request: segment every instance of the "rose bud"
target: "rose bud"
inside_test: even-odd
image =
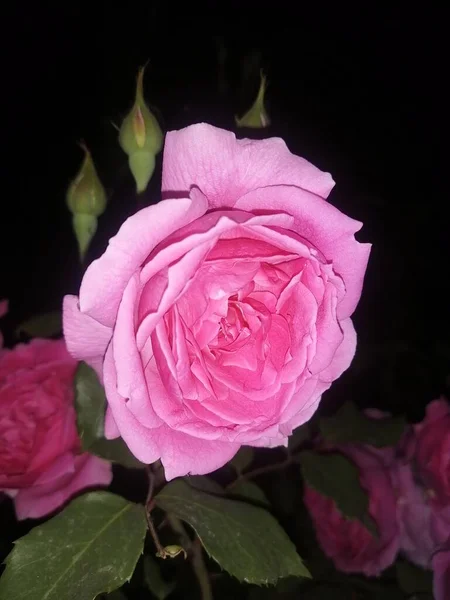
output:
[[[265,93],[267,85],[267,81],[265,76],[261,70],[260,77],[260,85],[256,99],[251,107],[241,118],[235,117],[235,120],[238,127],[256,128],[259,129],[268,127],[270,124],[270,118],[265,108],[264,101]]]
[[[155,168],[155,156],[162,149],[163,141],[163,134],[157,120],[145,103],[143,92],[143,79],[145,67],[139,70],[137,81],[135,103],[129,114],[125,117],[119,132],[119,142],[121,147],[128,156],[130,168],[136,183],[138,193],[145,191]]]
[[[79,172],[68,188],[66,199],[69,208],[73,215],[73,228],[77,239],[81,261],[83,261],[97,228],[97,217],[101,215],[105,210],[107,202],[106,193],[97,173],[90,153],[86,146],[80,145],[86,154],[83,163]]]

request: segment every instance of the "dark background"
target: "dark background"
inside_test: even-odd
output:
[[[291,150],[332,174],[337,184],[329,201],[365,224],[357,239],[374,244],[363,294],[354,319],[359,336],[358,352],[351,368],[327,393],[321,410],[331,410],[344,399],[353,399],[362,406],[377,406],[419,421],[428,402],[449,389],[450,360],[448,192],[444,174],[444,131],[449,107],[444,95],[446,74],[444,17],[430,5],[417,10],[409,3],[395,2],[385,10],[371,4],[311,3],[212,2],[173,3],[150,1],[112,4],[108,2],[19,3],[2,10],[2,92],[1,141],[4,148],[0,221],[0,298],[10,298],[10,313],[1,323],[8,344],[15,343],[14,329],[24,318],[59,307],[64,293],[76,293],[82,276],[64,194],[83,157],[77,143],[83,139],[91,150],[110,198],[88,258],[96,258],[126,217],[137,209],[133,182],[111,122],[119,124],[132,105],[137,68],[149,60],[145,81],[146,96],[166,131],[202,121],[234,130],[234,114],[243,114],[257,92],[260,67],[268,76],[267,106],[272,122],[269,130],[237,132],[242,136],[283,136]],[[159,200],[161,158],[143,201],[148,204]],[[227,52],[223,71],[218,65],[219,48]],[[12,523],[12,508],[8,502],[6,522]]]
[[[423,405],[444,389],[450,358],[450,332],[448,284],[448,194],[444,181],[444,127],[448,111],[444,93],[446,64],[442,14],[430,8],[415,9],[409,4],[395,3],[387,10],[367,4],[301,3],[212,2],[169,3],[150,0],[146,2],[110,3],[17,3],[3,17],[3,79],[2,144],[7,154],[2,160],[1,264],[0,296],[10,298],[10,314],[3,326],[11,343],[13,326],[34,314],[59,307],[64,293],[77,291],[81,274],[64,193],[83,156],[76,142],[86,140],[110,196],[107,212],[101,218],[89,259],[96,257],[127,215],[137,210],[133,182],[111,121],[118,124],[132,105],[137,68],[149,60],[145,82],[146,96],[167,131],[203,120],[232,130],[235,116],[247,109],[256,93],[261,66],[268,75],[267,105],[273,124],[264,132],[240,131],[239,135],[281,135],[293,151],[333,174],[337,184],[330,201],[365,225],[358,239],[374,243],[363,296],[355,317],[360,342],[350,392],[360,403],[379,404],[397,411],[410,410],[419,419]],[[147,204],[158,200],[161,158],[144,200]],[[222,74],[218,65],[219,47],[227,51]]]

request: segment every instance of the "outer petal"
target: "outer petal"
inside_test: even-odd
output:
[[[337,349],[329,366],[318,374],[319,380],[326,382],[333,382],[344,372],[349,368],[355,354],[357,341],[357,335],[352,322],[350,318],[340,321],[340,325],[343,333],[343,340]]]
[[[105,388],[110,408],[119,431],[133,454],[144,463],[152,463],[160,458],[164,466],[167,480],[187,474],[203,474],[208,473],[224,465],[238,451],[240,444],[205,441],[176,431],[164,425],[156,429],[148,429],[141,424],[126,406],[126,401],[117,392],[117,385],[113,353],[110,345],[105,358],[104,369]]]
[[[145,260],[153,249],[171,233],[203,215],[207,208],[206,201],[202,201],[201,195],[195,194],[195,200],[188,197],[163,201],[142,210],[126,220],[115,237],[110,240],[108,247],[104,254],[90,265],[83,279],[80,291],[80,311],[86,313],[107,327],[113,327],[123,292],[132,274]]]
[[[327,261],[332,262],[334,271],[343,279],[346,289],[346,293],[337,308],[337,316],[341,319],[351,316],[356,307],[360,297],[371,246],[370,244],[361,244],[355,240],[354,234],[361,229],[362,223],[352,219],[342,213],[336,208],[321,198],[305,190],[289,185],[276,185],[254,190],[237,200],[235,207],[249,212],[265,210],[272,211],[283,211],[293,216],[295,220],[295,231],[310,243],[324,256]]]
[[[144,426],[150,428],[159,427],[162,423],[152,407],[143,370],[142,358],[137,349],[134,324],[134,317],[139,289],[139,277],[136,273],[130,280],[126,288],[119,308],[112,346],[113,350],[117,393],[122,397],[127,399],[127,410],[132,412]]]
[[[240,444],[225,442],[202,440],[165,427],[160,429],[159,443],[161,450],[161,460],[164,466],[166,479],[170,480],[179,476],[210,473],[226,464],[236,453],[240,449]]]
[[[95,369],[100,378],[102,378],[102,365],[104,356],[112,335],[112,329],[103,325],[88,315],[80,312],[78,298],[72,295],[66,295],[63,301],[63,321],[64,335],[67,348],[70,354],[78,360],[83,360]]]
[[[149,464],[154,462],[160,458],[159,448],[157,444],[156,430],[147,428],[142,425],[131,412],[127,406],[126,401],[117,391],[117,377],[112,345],[111,343],[105,355],[104,368],[104,384],[109,406],[109,410],[111,413],[108,418],[108,427],[105,431],[106,437],[110,439],[116,437],[116,431],[113,422],[131,451],[139,460],[145,464]]]
[[[86,453],[75,457],[72,470],[65,473],[59,478],[49,481],[45,481],[45,473],[41,483],[39,479],[32,487],[20,490],[14,498],[16,513],[19,520],[30,518],[39,518],[52,512],[60,507],[75,494],[83,489],[101,486],[108,486],[112,479],[112,469],[110,463],[95,456]]]
[[[164,154],[162,188],[164,194],[169,195],[173,191],[189,191],[193,185],[198,186],[208,199],[210,208],[233,207],[240,197],[250,191],[260,187],[283,184],[294,185],[326,198],[334,185],[330,174],[322,172],[306,160],[292,154],[288,149],[284,141],[278,138],[256,141],[247,139],[237,140],[233,133],[203,123],[194,125],[178,131],[169,132],[166,137]]]

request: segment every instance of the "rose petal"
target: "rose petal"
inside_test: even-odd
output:
[[[233,207],[238,199],[249,191],[269,185],[289,184],[298,186],[326,198],[334,185],[330,174],[322,172],[306,160],[292,154],[288,149],[284,141],[278,138],[255,141],[244,139],[238,141],[233,133],[203,123],[191,126],[179,131],[168,132],[166,136],[164,154],[162,188],[164,195],[174,191],[189,191],[194,184],[207,196],[210,208]]]
[[[143,263],[155,246],[173,232],[204,214],[207,208],[206,203],[197,198],[184,198],[165,200],[144,209],[127,219],[115,237],[111,239],[105,253],[88,267],[82,282],[80,292],[80,311],[86,313],[107,327],[113,327],[123,292],[133,272]]]
[[[112,479],[112,469],[110,463],[88,453],[75,457],[71,469],[66,471],[58,478],[51,481],[39,480],[31,487],[19,491],[14,499],[16,513],[19,520],[30,518],[39,518],[47,515],[60,507],[75,494],[80,491],[88,488],[109,486]]]
[[[279,185],[259,189],[248,193],[236,202],[235,207],[250,212],[254,210],[269,210],[284,211],[295,217],[295,231],[303,237],[323,254],[326,260],[332,262],[334,271],[344,280],[346,292],[338,307],[338,316],[341,320],[352,314],[360,298],[364,277],[371,248],[371,244],[361,244],[355,240],[354,235],[363,225],[359,222],[354,220],[345,215],[332,205],[315,195],[297,187],[286,185]]]
[[[236,453],[240,449],[240,444],[225,442],[203,440],[166,428],[160,428],[158,442],[161,449],[161,460],[164,467],[166,479],[170,481],[176,477],[187,475],[199,475],[211,473],[226,464]]]
[[[95,370],[102,381],[102,366],[104,356],[112,335],[112,329],[103,325],[88,315],[80,312],[78,298],[72,295],[66,295],[63,301],[63,325],[65,340],[69,353],[78,360],[83,360]]]
[[[109,406],[115,423],[122,437],[136,458],[145,464],[149,464],[154,462],[160,458],[159,448],[156,442],[156,429],[148,429],[141,424],[128,408],[126,404],[126,400],[118,393],[117,388],[116,368],[114,358],[112,345],[111,343],[105,355],[104,368],[104,384]],[[109,429],[105,431],[105,436],[109,439],[116,436],[109,434],[112,433]]]

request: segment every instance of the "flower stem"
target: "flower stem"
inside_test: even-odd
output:
[[[152,501],[153,497],[154,485],[154,474],[151,465],[148,465],[146,469],[149,481],[149,486],[145,506],[145,512],[147,524],[148,529],[151,535],[155,545],[158,553],[163,557],[165,555],[165,551],[160,541],[154,524],[151,515],[151,511],[153,507],[153,503]]]
[[[257,468],[240,475],[226,487],[227,490],[231,490],[234,487],[240,482],[257,477],[261,475],[277,471],[282,469],[292,464],[293,460],[292,456],[288,455],[283,461],[273,464]]]
[[[213,600],[212,590],[209,575],[203,557],[202,548],[200,540],[197,538],[193,541],[191,541],[181,521],[172,514],[167,514],[167,518],[174,532],[178,534],[180,539],[181,545],[185,548],[189,550],[189,555],[193,569],[200,586],[202,600]]]

